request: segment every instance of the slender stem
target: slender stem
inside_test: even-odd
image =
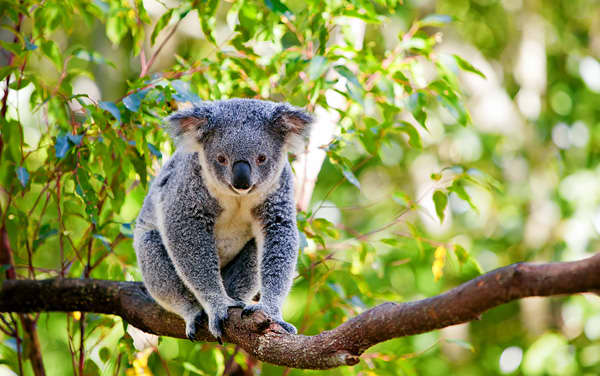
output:
[[[146,76],[151,67],[154,63],[160,52],[170,39],[175,33],[183,18],[180,18],[169,33],[154,52],[151,56],[147,63],[142,68],[140,74],[140,78]],[[144,58],[143,60],[145,60],[145,56]]]
[[[84,376],[84,367],[85,349],[84,345],[85,323],[85,314],[83,311],[79,320],[80,326],[79,324],[80,330],[80,336],[79,357],[79,375]]]
[[[64,260],[65,262],[64,253],[64,227],[62,218],[61,205],[60,207],[61,201],[61,182],[62,174],[59,172],[57,175],[56,189],[57,199],[57,211],[58,219],[59,235],[60,263],[60,269],[59,274],[63,279],[65,276],[65,271]]]

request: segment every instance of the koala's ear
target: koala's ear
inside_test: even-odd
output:
[[[311,126],[314,120],[313,116],[304,110],[285,104],[277,108],[273,117],[272,124],[273,130],[284,138],[287,149],[293,153],[297,153],[301,151],[307,143],[310,133]]]
[[[205,109],[197,107],[192,108],[179,111],[167,117],[168,130],[170,134],[177,143],[183,143],[188,144],[199,143],[203,135],[208,128],[209,113]]]

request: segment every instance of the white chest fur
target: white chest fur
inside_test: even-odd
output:
[[[214,230],[216,247],[218,252],[221,267],[227,265],[239,252],[246,243],[253,237],[251,223],[252,218],[250,211],[243,205],[226,208],[219,216],[216,221]]]
[[[239,252],[248,241],[257,235],[253,233],[257,227],[252,224],[257,221],[252,215],[252,210],[258,203],[257,197],[249,196],[241,196],[237,197],[229,195],[223,195],[217,198],[223,210],[216,220],[214,231],[216,245],[221,267],[227,265]]]

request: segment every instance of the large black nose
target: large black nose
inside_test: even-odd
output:
[[[251,183],[251,168],[248,162],[244,161],[238,161],[233,164],[232,170],[233,176],[233,184],[234,188],[244,190],[249,188]]]

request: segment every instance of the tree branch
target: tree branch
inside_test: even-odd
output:
[[[364,351],[375,344],[394,338],[421,333],[477,319],[487,310],[510,301],[531,296],[546,296],[587,292],[600,292],[600,252],[591,257],[580,261],[539,264],[522,263],[510,265],[490,272],[437,296],[407,303],[383,303],[353,318],[334,329],[312,336],[286,334],[260,311],[242,320],[240,309],[230,309],[230,318],[225,328],[225,340],[238,345],[246,351],[262,361],[289,367],[311,369],[323,369],[356,364]],[[141,330],[160,335],[185,338],[185,326],[182,319],[158,306],[147,293],[142,283],[84,279],[51,279],[47,280],[5,280],[0,291],[0,312],[83,311],[118,315]],[[199,336],[201,340],[214,341],[205,326]]]

